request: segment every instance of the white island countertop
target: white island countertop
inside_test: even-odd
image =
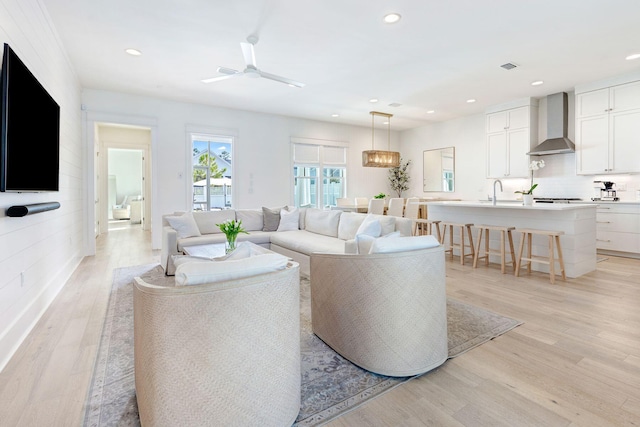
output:
[[[489,201],[484,202],[470,201],[441,201],[437,202],[425,202],[430,206],[472,207],[479,208],[506,209],[529,210],[542,210],[559,211],[581,209],[591,209],[595,207],[597,203],[583,203],[579,204],[569,203],[535,203],[530,206],[524,206],[519,201],[509,202],[497,202],[495,206]]]
[[[580,276],[596,269],[596,218],[597,204],[559,203],[540,203],[525,207],[520,203],[498,201],[495,207],[492,202],[466,201],[441,201],[427,203],[428,219],[458,223],[473,224],[476,229],[479,225],[498,225],[515,227],[514,238],[517,243],[520,236],[519,229],[526,228],[561,231],[565,233],[560,237],[567,276],[571,278]],[[541,236],[534,236],[533,251],[535,255],[547,256],[549,248],[548,239]],[[533,269],[546,272],[549,268],[545,265],[534,263]],[[491,245],[497,248],[499,235],[491,233]]]

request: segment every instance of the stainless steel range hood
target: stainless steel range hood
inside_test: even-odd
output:
[[[575,152],[575,144],[567,138],[568,111],[568,100],[567,93],[562,92],[547,96],[547,139],[526,154],[536,156],[571,153]]]

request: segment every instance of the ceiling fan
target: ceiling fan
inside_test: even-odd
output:
[[[257,78],[261,77],[272,80],[284,83],[294,87],[302,88],[306,85],[288,78],[268,73],[262,71],[257,68],[254,49],[255,44],[259,41],[258,35],[250,35],[247,39],[248,43],[244,42],[240,43],[245,61],[246,67],[243,71],[239,71],[221,66],[217,68],[218,73],[225,74],[222,76],[210,78],[202,80],[203,83],[209,83],[237,77],[245,76],[253,78]]]

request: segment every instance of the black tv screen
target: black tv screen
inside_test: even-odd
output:
[[[0,191],[25,192],[59,191],[59,137],[60,107],[6,43],[4,47],[1,75],[2,90],[0,136]]]

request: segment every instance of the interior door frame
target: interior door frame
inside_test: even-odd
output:
[[[97,132],[98,124],[105,123],[137,126],[150,128],[151,134],[150,154],[151,158],[150,166],[147,158],[146,169],[150,170],[150,177],[157,176],[158,148],[158,132],[157,119],[153,117],[135,116],[111,113],[87,111],[83,109],[84,113],[83,130],[85,138],[86,155],[85,186],[85,213],[83,217],[85,225],[85,248],[84,252],[86,256],[95,255],[96,251],[95,221],[97,213],[101,212],[100,187],[99,179],[100,167],[99,156],[96,156],[96,147],[100,150]],[[160,247],[162,237],[153,235],[153,214],[157,211],[158,193],[157,183],[152,179],[148,179],[146,184],[150,187],[151,191],[146,197],[150,196],[149,209],[145,206],[145,217],[149,223],[152,235],[152,248]],[[94,184],[98,178],[98,185]]]

